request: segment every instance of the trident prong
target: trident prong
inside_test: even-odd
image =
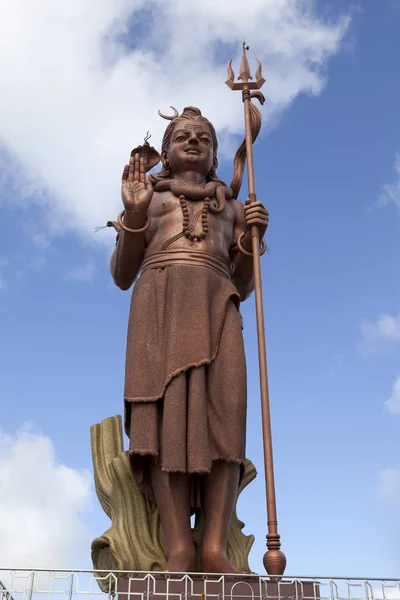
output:
[[[242,57],[240,67],[240,72],[238,78],[242,83],[235,82],[235,74],[232,68],[232,58],[229,62],[227,67],[228,71],[228,78],[225,83],[234,91],[247,89],[248,90],[259,90],[265,82],[265,80],[262,76],[262,64],[256,57],[257,67],[255,75],[255,81],[251,81],[253,78],[251,74],[246,52],[249,48],[244,41],[243,43],[242,52]]]

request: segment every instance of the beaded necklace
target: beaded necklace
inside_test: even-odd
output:
[[[184,236],[191,241],[196,242],[200,241],[206,238],[209,231],[208,216],[208,212],[217,214],[223,211],[226,204],[226,200],[232,198],[233,193],[231,189],[219,181],[214,181],[208,182],[205,186],[187,185],[175,179],[164,179],[160,181],[152,181],[155,191],[159,192],[170,191],[179,198],[181,208],[183,216],[182,231],[169,239],[162,245],[161,250],[164,251],[175,242]],[[189,210],[186,199],[189,198],[194,201],[204,200],[203,207],[195,212],[190,220]],[[193,233],[201,215],[202,231],[198,234]]]
[[[206,238],[208,233],[208,213],[210,201],[210,197],[205,197],[203,207],[201,211],[202,231],[200,234],[191,234],[189,224],[190,223],[189,212],[185,196],[183,194],[179,194],[179,199],[183,215],[183,220],[182,231],[185,237],[190,240],[196,242]]]

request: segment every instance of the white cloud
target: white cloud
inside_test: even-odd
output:
[[[0,565],[5,568],[10,567],[32,567],[51,568],[55,565],[59,568],[68,568],[77,561],[79,556],[87,553],[90,546],[89,533],[82,519],[81,513],[87,508],[91,495],[91,478],[88,472],[70,468],[57,462],[53,445],[49,438],[25,428],[12,437],[0,431]]]
[[[82,265],[69,269],[66,273],[66,278],[73,281],[86,283],[90,283],[93,279],[96,268],[92,260]]]
[[[400,154],[397,154],[395,160],[395,170],[397,178],[395,182],[393,183],[383,185],[382,189],[382,193],[379,199],[379,204],[386,204],[393,203],[400,211]]]
[[[379,472],[378,477],[378,487],[379,497],[381,501],[390,504],[400,505],[400,470],[393,468],[388,468]]]
[[[33,234],[32,239],[33,242],[35,246],[42,250],[47,250],[49,247],[51,243],[51,237],[45,233],[43,232],[38,232]]]
[[[361,324],[361,330],[363,337],[363,347],[366,354],[371,354],[376,353],[383,349],[388,343],[400,342],[400,314],[395,316],[384,313],[381,313],[375,321],[363,321]]]
[[[387,410],[391,413],[395,415],[400,415],[400,376],[398,376],[395,381],[393,385],[391,396],[389,398],[385,403]]]
[[[2,200],[8,204],[29,205],[29,200],[41,206],[52,234],[70,229],[88,235],[97,226],[114,217],[120,211],[119,184],[122,169],[132,147],[141,142],[147,130],[151,130],[154,144],[158,145],[166,123],[155,114],[159,107],[166,112],[171,103],[180,109],[189,104],[198,105],[224,135],[243,132],[241,95],[232,93],[224,84],[226,62],[231,54],[235,59],[237,72],[243,31],[248,37],[252,50],[264,62],[266,104],[263,108],[264,121],[270,126],[299,93],[319,94],[324,85],[326,60],[337,52],[349,21],[344,15],[329,23],[316,13],[313,0],[219,0],[113,0],[71,0],[64,2],[49,0],[4,0],[0,24],[0,170],[3,183],[16,188],[23,202],[10,193]],[[101,241],[111,236],[98,236],[94,240]]]

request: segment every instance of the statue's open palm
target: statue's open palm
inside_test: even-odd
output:
[[[139,157],[139,154],[135,154],[130,160],[129,165],[125,165],[122,177],[122,183],[121,194],[123,203],[126,211],[137,212],[147,212],[154,190],[151,182],[147,179],[145,174],[143,157]]]

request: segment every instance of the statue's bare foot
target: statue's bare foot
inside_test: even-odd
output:
[[[186,549],[172,553],[168,558],[165,570],[171,572],[195,572],[195,551],[191,549]]]
[[[238,570],[234,566],[228,559],[225,552],[222,550],[219,551],[203,552],[201,564],[203,573],[238,573]]]

